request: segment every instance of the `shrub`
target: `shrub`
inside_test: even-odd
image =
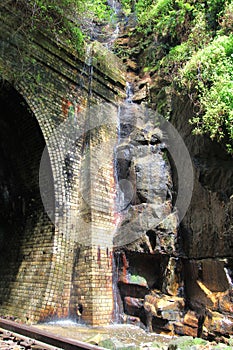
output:
[[[233,36],[219,36],[203,49],[199,50],[186,64],[180,71],[182,82],[190,91],[196,91],[200,104],[200,111],[190,122],[195,125],[194,133],[199,134],[203,134],[207,133],[211,138],[225,143],[228,152],[231,153],[233,149],[232,140],[233,142],[233,73],[232,69],[233,59]]]

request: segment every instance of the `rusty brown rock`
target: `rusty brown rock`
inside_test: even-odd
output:
[[[146,312],[147,317],[148,327],[151,331],[152,327],[153,319],[161,319],[169,323],[164,323],[164,329],[169,330],[167,329],[168,325],[172,330],[172,323],[175,321],[182,321],[182,312],[181,312],[184,308],[184,299],[179,297],[173,297],[160,293],[155,293],[152,295],[146,295],[144,302],[144,308]],[[171,323],[167,321],[171,321]]]
[[[205,320],[204,325],[204,329],[205,333],[210,334],[214,334],[229,335],[233,333],[233,317],[228,316],[222,314],[218,312],[211,312]]]
[[[174,332],[179,335],[185,335],[195,337],[197,337],[197,328],[194,328],[187,325],[183,324],[183,322],[176,322],[173,324],[174,328]]]
[[[194,328],[197,328],[198,326],[198,319],[194,311],[189,310],[185,315],[183,320],[184,324]]]

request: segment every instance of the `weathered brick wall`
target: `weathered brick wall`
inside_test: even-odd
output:
[[[15,224],[12,234],[12,241],[8,245],[7,251],[12,253],[9,266],[1,260],[0,284],[1,314],[14,316],[26,321],[38,321],[53,317],[64,317],[75,316],[79,304],[83,305],[83,319],[92,324],[106,324],[111,320],[113,311],[112,276],[112,238],[114,227],[114,171],[113,156],[116,131],[115,116],[117,112],[114,106],[109,126],[104,120],[97,123],[93,131],[89,134],[90,125],[85,112],[90,105],[99,105],[107,101],[115,105],[124,92],[124,81],[122,67],[111,54],[97,44],[93,44],[92,51],[99,61],[93,60],[92,81],[90,77],[90,68],[85,63],[85,55],[81,57],[65,47],[59,47],[47,37],[40,33],[31,46],[25,49],[26,42],[16,29],[17,21],[6,8],[1,7],[0,44],[0,73],[3,81],[9,81],[13,90],[19,94],[28,111],[22,121],[22,137],[28,140],[25,146],[27,148],[19,162],[23,169],[18,169],[19,174],[28,174],[28,178],[22,177],[22,184],[28,181],[30,196],[25,205],[24,226],[18,232]],[[55,210],[49,218],[43,207],[39,194],[39,165],[45,143],[48,148],[48,171],[51,170],[51,177],[46,170],[40,173],[45,197],[49,206],[54,205]],[[66,151],[66,136],[61,125],[58,133],[53,134],[58,126],[65,122],[68,118],[74,122],[78,136],[74,146]],[[31,58],[26,60],[20,55],[29,49]],[[4,104],[18,104],[17,99],[10,101],[3,97]],[[31,117],[35,122],[33,128],[27,129]],[[5,93],[7,84],[2,84],[1,91]],[[25,197],[23,190],[18,191]],[[35,192],[38,198],[34,200]]]
[[[27,319],[32,313],[34,317],[39,314],[38,306],[42,307],[45,302],[43,297],[46,290],[47,282],[46,277],[49,273],[54,231],[52,223],[43,208],[39,190],[38,168],[42,151],[45,145],[38,123],[32,113],[29,112],[22,98],[8,83],[1,87],[0,99],[1,119],[0,146],[3,159],[0,166],[3,173],[0,180],[1,192],[1,241],[0,245],[1,267],[0,290],[2,309],[2,313],[16,315],[20,313]],[[48,168],[47,179],[49,180],[51,173]]]

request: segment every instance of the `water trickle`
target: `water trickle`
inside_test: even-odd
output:
[[[90,66],[91,66],[92,62],[92,56],[91,49],[92,51],[92,46],[91,44],[86,46],[85,57],[85,65]]]
[[[110,20],[110,27],[112,27],[112,33],[109,38],[104,44],[110,51],[115,41],[118,37],[120,32],[120,26],[122,14],[122,9],[121,4],[119,1],[115,0],[108,0],[107,2],[109,6],[110,6],[113,12],[113,13]]]
[[[69,327],[80,326],[83,324],[79,323],[77,323],[77,322],[71,319],[61,319],[57,320],[49,321],[48,323],[44,323],[44,325],[51,325],[65,327]],[[84,324],[82,325],[84,326]]]
[[[116,196],[116,210],[119,214],[126,209],[131,202],[134,196],[134,188],[132,182],[128,181],[126,173],[129,167],[131,155],[130,156],[129,137],[130,133],[134,127],[135,123],[136,115],[135,113],[136,109],[135,105],[132,100],[133,96],[133,87],[132,83],[128,82],[126,84],[126,97],[125,101],[119,109],[118,114],[118,139],[117,144],[115,150],[115,174],[117,195]]]
[[[80,79],[78,84],[79,84],[81,88],[83,88],[85,79],[87,76],[88,80],[88,88],[87,86],[88,92],[88,96],[89,98],[92,94],[92,88],[93,74],[93,70],[92,59],[93,61],[92,52],[92,43],[88,45],[86,45],[85,51],[85,55],[84,64],[81,73],[81,79]]]
[[[233,289],[233,284],[232,279],[230,275],[229,269],[225,267],[224,269],[228,282],[231,289]]]
[[[122,321],[123,311],[123,307],[122,303],[121,298],[118,287],[118,283],[119,273],[118,268],[119,264],[116,264],[114,257],[113,258],[113,293],[114,307],[113,322],[116,323],[121,323]]]
[[[92,58],[93,60],[92,53],[92,45],[88,45],[86,49],[85,62],[86,67],[87,71],[88,79],[88,97],[91,97],[92,93],[92,85],[93,75],[93,71]]]
[[[132,98],[134,94],[133,90],[133,86],[132,83],[128,82],[126,82],[126,102],[130,103],[134,102],[132,100]]]
[[[119,1],[115,0],[108,0],[107,2],[109,6],[113,9],[114,13],[117,14],[121,11],[121,3]]]

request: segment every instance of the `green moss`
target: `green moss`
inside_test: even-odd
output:
[[[129,279],[129,283],[141,285],[143,285],[147,286],[147,282],[145,278],[141,276],[137,275],[131,275]]]
[[[226,148],[230,154],[233,150],[233,73],[232,69],[233,61],[233,36],[218,36],[215,40],[192,56],[180,72],[182,78],[182,82],[190,91],[197,90],[197,97],[200,102],[200,108],[198,113],[190,122],[195,126],[194,131],[195,134],[208,134],[211,138],[224,143]]]
[[[195,114],[191,121],[194,134],[204,134],[221,143],[229,153],[233,153],[233,75],[232,71],[233,59],[233,40],[232,31],[233,19],[232,14],[233,6],[231,1],[227,0],[192,0],[188,1],[180,0],[160,0],[148,1],[143,9],[143,1],[138,1],[135,6],[138,20],[137,33],[133,36],[139,38],[137,47],[141,47],[141,55],[140,66],[143,72],[159,76],[175,91],[190,95],[195,108]],[[157,97],[156,103],[160,113],[164,114],[167,109],[166,117],[170,112],[168,99]],[[134,54],[131,46],[131,59]]]
[[[125,345],[119,342],[120,341],[116,341],[109,339],[107,339],[100,342],[99,345],[100,346],[107,349],[114,350],[140,350],[140,347],[135,346],[137,345],[130,346],[132,345]]]
[[[199,346],[200,345],[205,346],[208,342],[200,338],[193,338],[189,336],[182,336],[184,337],[180,337],[174,340],[169,343],[169,349],[176,348],[181,350],[194,349],[195,346]]]
[[[84,1],[80,0],[59,0],[55,1],[47,0],[21,0],[20,2],[9,0],[7,6],[11,7],[11,15],[15,15],[18,19],[17,33],[22,33],[28,40],[33,41],[34,36],[38,31],[46,32],[56,40],[58,44],[61,42],[69,45],[79,51],[82,47],[84,42],[84,37],[89,37],[93,20],[100,23],[108,21],[111,14],[111,10],[104,0],[88,0]]]

